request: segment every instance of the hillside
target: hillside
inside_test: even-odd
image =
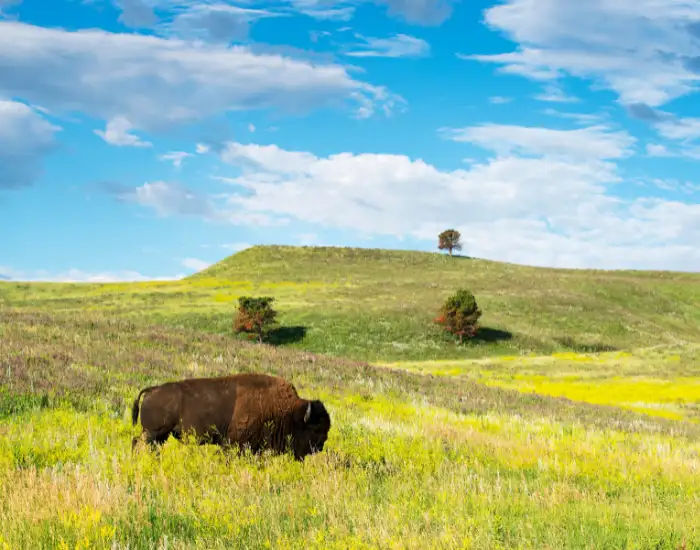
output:
[[[597,352],[700,341],[700,274],[661,272],[544,269],[434,253],[343,248],[256,246],[227,258],[205,270],[181,281],[113,284],[38,284],[0,283],[0,304],[23,310],[38,309],[70,313],[87,309],[123,316],[139,322],[194,328],[208,332],[229,333],[238,296],[248,294],[276,296],[281,326],[272,336],[273,343],[358,359],[381,360],[463,358],[490,355],[548,354],[557,351]],[[473,291],[483,312],[481,333],[470,345],[458,347],[431,323],[442,299],[462,285]]]
[[[0,283],[0,542],[0,549],[9,548],[601,548],[700,548],[700,366],[700,275],[682,273],[543,269],[427,253],[347,249],[253,247],[181,281],[107,284]],[[170,439],[159,452],[131,451],[131,438],[140,431],[130,423],[130,405],[140,388],[176,379],[260,371],[292,380],[302,396],[322,398],[333,420],[325,450],[298,464],[288,457],[238,455],[210,446],[183,445]],[[472,289],[484,311],[482,337],[461,347],[441,335],[430,322],[441,299],[460,285]],[[272,346],[252,344],[231,335],[231,320],[238,295],[275,295],[282,321]]]

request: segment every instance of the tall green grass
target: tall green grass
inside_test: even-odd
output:
[[[0,385],[4,392],[0,439],[0,548],[700,548],[700,426],[690,422],[665,420],[616,409],[485,386],[465,378],[434,377],[323,356],[236,341],[224,336],[180,329],[149,327],[92,314],[67,319],[59,314],[0,313]],[[129,423],[129,403],[142,386],[186,376],[204,376],[251,370],[279,374],[294,382],[302,396],[323,398],[333,422],[326,450],[298,464],[289,456],[236,456],[213,446],[184,445],[171,439],[157,454],[141,448],[131,454],[130,439],[139,431]]]

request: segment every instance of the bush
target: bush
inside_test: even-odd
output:
[[[238,310],[234,322],[234,331],[238,333],[245,332],[257,336],[259,342],[262,342],[265,330],[275,323],[277,312],[271,307],[274,297],[253,297],[243,296],[238,299],[239,305]]]
[[[478,319],[481,315],[481,311],[479,310],[473,294],[469,291],[465,289],[460,289],[453,295],[448,298],[441,308],[439,316],[434,321],[441,325],[447,331],[459,337],[459,344],[463,343],[465,337],[470,339],[476,335],[478,328]]]

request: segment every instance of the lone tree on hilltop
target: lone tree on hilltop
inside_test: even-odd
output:
[[[438,247],[441,251],[447,249],[451,257],[453,250],[461,251],[462,245],[460,241],[461,235],[458,230],[452,229],[448,229],[439,234],[438,238],[439,238]]]
[[[271,307],[274,297],[255,297],[243,296],[238,299],[239,305],[238,310],[234,322],[234,330],[238,333],[244,332],[254,334],[257,336],[259,342],[262,343],[265,330],[275,323],[277,312]]]
[[[441,308],[439,315],[434,321],[439,324],[447,331],[459,337],[459,344],[463,343],[465,337],[470,339],[476,335],[478,328],[478,319],[481,315],[481,311],[479,310],[473,294],[469,291],[465,289],[460,289],[453,295],[448,298]]]

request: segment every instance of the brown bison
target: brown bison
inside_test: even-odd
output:
[[[249,448],[254,454],[268,448],[280,453],[292,450],[296,459],[301,461],[306,455],[322,450],[330,427],[330,417],[321,401],[311,401],[300,398],[293,385],[280,378],[259,374],[240,374],[217,378],[188,379],[142,389],[132,405],[132,420],[135,426],[139,415],[139,399],[145,394],[141,408],[142,437],[150,444],[163,443],[170,434],[179,439],[190,432],[201,443],[215,443],[224,446],[237,445],[241,448]]]

